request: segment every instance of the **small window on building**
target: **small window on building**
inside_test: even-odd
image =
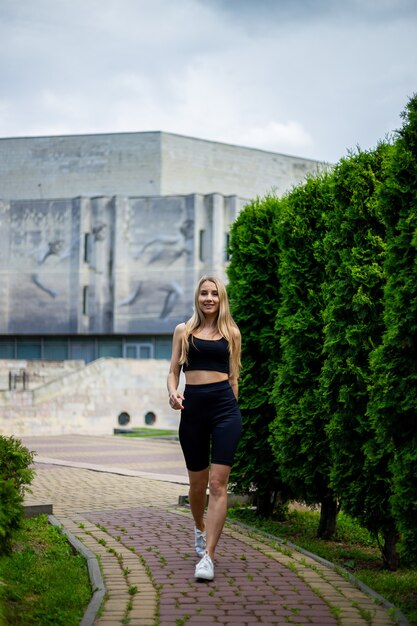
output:
[[[91,257],[91,234],[89,233],[85,233],[84,238],[84,262],[86,263],[90,263]]]
[[[199,234],[199,260],[203,262],[204,262],[205,258],[205,231],[200,229]]]
[[[0,338],[0,359],[9,359],[9,358],[13,359],[15,356],[15,348],[14,341],[12,340]]]
[[[68,357],[68,341],[65,339],[57,339],[43,338],[43,347],[44,353],[43,358],[46,360],[57,360],[55,361],[66,360]]]
[[[25,340],[17,339],[17,359],[41,359],[42,357],[41,339]]]
[[[126,343],[124,347],[124,358],[144,359],[154,358],[154,354],[153,345],[149,343]]]
[[[118,417],[118,421],[119,425],[123,426],[127,425],[130,421],[131,418],[130,417],[129,413],[125,412],[121,412]]]
[[[169,360],[171,358],[172,346],[172,338],[170,337],[164,338],[166,337],[157,337],[155,343],[155,359],[165,359]]]
[[[83,287],[83,315],[88,315],[88,287]]]
[[[70,349],[70,360],[82,360],[87,363],[93,361],[96,357],[95,342],[94,338],[86,337],[82,337],[78,336],[77,338],[71,338],[69,347]]]
[[[145,414],[144,418],[146,426],[147,425],[154,425],[156,421],[156,415],[153,411],[149,411]]]
[[[123,355],[123,347],[121,339],[106,339],[98,338],[98,357],[104,357],[121,358]]]
[[[139,346],[139,358],[144,359],[148,359],[152,358],[153,354],[153,346],[149,344],[150,345],[146,345],[144,344]]]

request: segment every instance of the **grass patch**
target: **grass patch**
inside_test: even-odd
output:
[[[34,518],[25,520],[21,529],[16,535],[11,555],[0,557],[0,579],[2,583],[0,590],[0,616],[5,626],[78,626],[92,594],[86,562],[83,556],[74,553],[66,538],[53,526],[49,524],[46,516],[41,515]]]
[[[369,532],[348,516],[341,512],[338,517],[337,536],[334,541],[324,541],[316,537],[319,518],[319,512],[310,510],[291,510],[284,520],[269,519],[265,520],[258,517],[253,509],[236,507],[228,511],[228,519],[239,521],[288,541],[348,570],[356,577],[393,604],[404,613],[412,626],[417,626],[417,569],[403,568],[394,573],[383,569],[379,550],[376,541]]]
[[[114,436],[131,437],[173,437],[178,435],[178,431],[176,430],[161,429],[149,428],[132,428],[131,430],[135,432],[118,433]]]
[[[417,571],[409,569],[400,569],[395,572],[364,570],[355,571],[356,576],[366,584],[391,602],[402,611],[409,621],[412,626],[417,626]]]

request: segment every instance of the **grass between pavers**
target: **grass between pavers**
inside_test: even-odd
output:
[[[12,554],[0,557],[0,624],[6,626],[77,626],[82,618],[92,593],[86,561],[82,555],[74,554],[72,547],[58,529],[51,525],[45,515],[40,515],[34,518],[24,520],[23,526],[16,535]]]
[[[289,511],[284,520],[267,520],[259,518],[251,507],[237,507],[228,510],[228,519],[236,520],[292,543],[313,553],[347,570],[402,611],[412,626],[417,626],[417,568],[403,567],[394,573],[383,569],[379,550],[376,541],[371,534],[354,520],[342,512],[338,515],[337,530],[337,539],[333,541],[323,541],[316,536],[320,512],[306,509]]]

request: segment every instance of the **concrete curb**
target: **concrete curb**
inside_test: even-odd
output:
[[[102,603],[105,593],[105,588],[98,561],[95,555],[89,550],[71,533],[64,528],[57,518],[52,515],[48,515],[48,519],[50,523],[59,529],[61,533],[65,535],[70,543],[76,551],[80,553],[86,558],[90,582],[93,592],[92,596],[79,626],[92,626],[96,618],[99,609]]]
[[[394,605],[357,578],[346,569],[331,562],[309,551],[275,535],[270,534],[230,518],[227,518],[228,525],[229,524],[244,528],[246,530],[265,537],[275,542],[295,550],[300,553],[333,570],[347,579],[364,593],[381,604],[388,610],[392,610],[395,621],[398,626],[410,626],[410,624],[402,612]]]
[[[188,478],[179,475],[165,474],[146,472],[124,468],[95,464],[45,457],[36,457],[35,462],[40,464],[53,465],[76,468],[79,469],[86,469],[92,471],[135,477],[146,478],[157,481],[188,485]]]
[[[48,515],[52,515],[53,511],[53,505],[50,503],[41,504],[27,505],[24,506],[24,513],[26,518],[32,518],[39,515],[43,514]]]

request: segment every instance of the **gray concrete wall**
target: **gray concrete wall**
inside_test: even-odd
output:
[[[0,139],[0,198],[5,199],[27,199],[70,198],[76,196],[121,195],[160,195],[160,133],[156,132],[134,133],[15,138]]]
[[[7,200],[69,198],[77,196],[142,196],[204,194],[218,193],[248,198],[264,195],[274,189],[280,195],[304,179],[307,173],[315,173],[323,164],[316,161],[259,150],[160,132],[144,132],[46,137],[12,138],[0,139],[0,198]]]
[[[9,391],[9,382],[12,382],[12,389],[23,390],[23,372],[26,372],[26,389],[31,390],[35,389],[54,380],[61,378],[77,370],[84,368],[85,364],[84,361],[76,360],[54,361],[43,361],[19,359],[0,359],[0,391]],[[12,381],[9,380],[9,373],[12,373]]]
[[[177,429],[179,421],[179,412],[171,409],[168,403],[165,382],[170,362],[163,360],[109,359],[98,360],[52,380],[29,391],[0,391],[0,433],[7,436],[57,435],[62,434],[113,434],[113,429],[119,426],[117,417],[124,411],[130,415],[129,427],[145,427],[145,413],[152,411],[156,416],[155,428]],[[32,374],[37,367],[42,368],[42,361],[32,365]],[[0,368],[6,363],[0,360]]]
[[[207,272],[224,277],[226,237],[231,224],[245,203],[243,199],[215,194],[205,196],[195,194],[187,196],[131,197],[126,196],[1,202],[0,210],[0,333],[13,335],[100,334],[170,334],[178,323],[188,319],[192,312],[194,287],[198,277]]]
[[[224,195],[237,195],[244,198],[252,198],[274,192],[281,195],[304,180],[307,174],[316,173],[323,167],[323,163],[297,157],[227,144],[163,133],[162,137],[161,152],[162,163],[161,170],[161,194],[191,193],[197,191],[202,194],[217,193]]]

